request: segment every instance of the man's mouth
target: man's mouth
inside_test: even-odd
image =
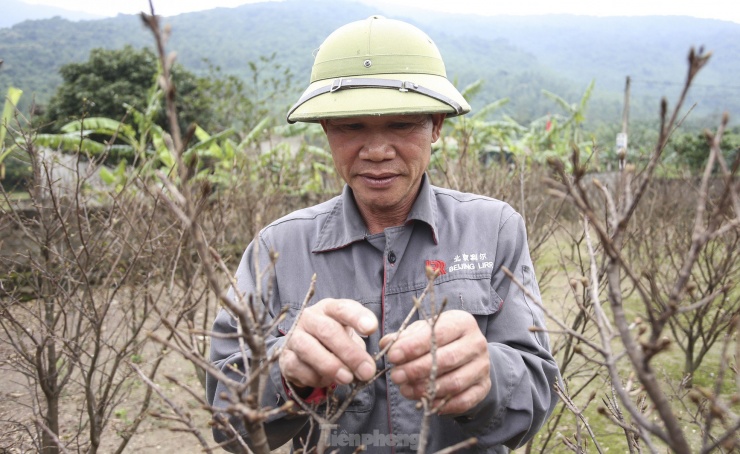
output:
[[[365,184],[371,187],[382,188],[389,186],[399,176],[395,174],[386,173],[384,174],[364,174],[360,175]]]

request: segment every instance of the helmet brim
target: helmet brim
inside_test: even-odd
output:
[[[292,109],[287,118],[290,123],[299,121],[308,122],[316,122],[323,119],[352,117],[372,115],[386,115],[440,113],[446,113],[449,117],[470,112],[470,106],[457,89],[445,77],[427,74],[373,74],[371,79],[386,79],[396,81],[408,81],[448,98],[459,106],[457,110],[449,104],[433,97],[418,92],[376,87],[366,88],[353,88],[327,92],[308,99]],[[334,83],[330,78],[311,83],[301,98]],[[363,80],[362,76],[353,76],[352,80]]]

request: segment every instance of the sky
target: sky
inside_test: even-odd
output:
[[[415,7],[442,12],[473,13],[491,15],[575,14],[597,16],[679,15],[726,20],[740,23],[740,3],[736,0],[633,0],[608,1],[596,0],[523,0],[509,1],[487,0],[366,0],[365,3],[386,5],[401,4],[404,8]],[[119,13],[133,14],[149,10],[149,0],[22,0],[26,3],[49,5],[75,11],[82,11],[101,16],[114,16]],[[264,0],[154,0],[155,13],[166,16],[219,7],[232,7]]]

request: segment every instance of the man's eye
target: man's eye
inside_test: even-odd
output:
[[[354,123],[356,124],[345,124],[341,125],[341,127],[344,131],[345,130],[353,131],[362,129],[362,125],[358,123]]]
[[[413,127],[415,123],[400,122],[398,123],[392,123],[390,126],[391,129],[400,130],[407,130]]]

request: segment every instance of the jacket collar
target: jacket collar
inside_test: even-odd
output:
[[[343,248],[356,241],[364,240],[367,235],[366,226],[357,206],[351,188],[345,184],[342,194],[337,200],[332,210],[329,214],[319,232],[318,238],[312,252],[316,253],[329,251]],[[422,178],[420,191],[405,222],[408,224],[413,221],[420,221],[429,224],[434,243],[437,244],[437,229],[436,225],[437,207],[433,189],[426,174]]]

